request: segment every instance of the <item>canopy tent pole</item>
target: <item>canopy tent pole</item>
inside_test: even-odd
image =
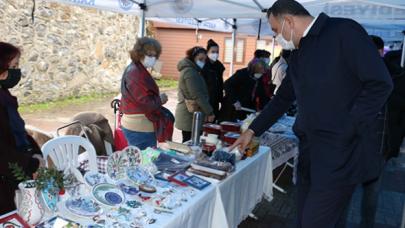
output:
[[[143,3],[137,3],[142,11],[141,16],[141,20],[139,26],[139,28],[140,32],[138,32],[138,36],[141,38],[145,36],[146,18],[146,12],[147,8],[146,4],[146,0],[144,0]]]
[[[258,33],[257,40],[260,40],[261,38],[261,31],[262,23],[262,19],[259,20],[259,24]]]
[[[233,25],[232,26],[233,30],[232,35],[232,54],[231,58],[230,69],[229,76],[232,76],[234,71],[234,62],[236,50],[235,51],[236,43],[236,33],[237,27],[236,25],[237,21],[234,17],[233,21]]]
[[[200,24],[202,21],[196,18],[193,19],[196,20],[197,24],[195,33],[196,35],[196,43],[199,43],[199,39],[200,41],[199,36],[199,28]]]
[[[274,54],[275,50],[275,36],[273,36],[272,39],[272,49],[271,56],[272,62],[275,58],[275,52]]]
[[[401,63],[401,67],[405,67],[405,29],[403,32],[404,36],[403,40],[402,49]]]

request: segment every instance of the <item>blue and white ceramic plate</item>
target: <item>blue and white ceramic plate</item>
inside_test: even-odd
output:
[[[110,155],[107,161],[107,173],[110,178],[115,181],[123,179],[127,178],[126,177],[126,170],[129,165],[129,160],[126,152],[121,151],[117,151]]]
[[[140,149],[134,146],[129,146],[122,150],[122,152],[126,153],[129,163],[129,167],[133,167],[141,164],[142,162],[142,154]]]
[[[90,217],[92,217],[100,214],[102,210],[99,204],[95,201],[89,197],[76,197],[74,198],[68,199],[65,203],[66,208],[72,213],[79,216]]]
[[[121,204],[125,201],[125,196],[123,192],[116,186],[111,184],[103,183],[104,184],[99,184],[93,187],[92,193],[96,200],[105,205],[110,206],[117,206]]]
[[[132,167],[127,169],[127,177],[137,185],[140,185],[145,184],[154,186],[155,184],[155,179],[153,175],[147,170],[143,168],[140,166],[135,166],[137,167]]]
[[[107,183],[108,182],[106,176],[100,173],[96,172],[92,171],[94,172],[89,171],[91,172],[87,172],[84,176],[84,178],[87,184],[92,187],[98,184],[105,183]]]
[[[120,189],[126,194],[131,195],[137,195],[139,192],[138,188],[135,187],[131,182],[127,180],[128,181],[122,181],[117,184]]]

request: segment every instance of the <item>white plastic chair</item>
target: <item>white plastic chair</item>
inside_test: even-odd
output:
[[[50,157],[55,166],[57,170],[64,171],[71,168],[78,168],[81,162],[88,159],[88,167],[90,171],[97,171],[96,151],[92,144],[86,139],[82,137],[78,136],[60,136],[45,143],[42,148],[42,153],[48,168],[48,156]],[[85,150],[83,153],[79,154],[81,147]]]

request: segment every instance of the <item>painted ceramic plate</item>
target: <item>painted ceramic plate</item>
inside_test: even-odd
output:
[[[145,169],[140,166],[135,166],[137,167],[132,167],[127,169],[127,177],[136,184],[139,185],[146,184],[154,186],[155,182],[155,178],[154,177],[149,171]]]
[[[107,173],[109,177],[113,180],[118,180],[126,178],[126,170],[129,164],[129,160],[127,156],[127,153],[119,151],[118,151],[109,156],[107,163]]]
[[[125,194],[132,195],[137,195],[139,192],[138,188],[137,188],[134,186],[133,185],[130,181],[123,181],[119,183],[118,182],[118,186]]]
[[[43,203],[48,210],[52,211],[56,211],[58,201],[59,195],[58,197],[58,192],[53,192],[48,189],[49,188],[44,188],[46,189],[41,190],[41,198],[42,196]]]
[[[142,154],[140,149],[134,146],[128,146],[121,152],[125,152],[129,161],[129,166],[131,167],[136,166],[142,163]]]
[[[123,192],[116,186],[111,184],[104,183],[102,184],[95,185],[92,191],[93,196],[100,202],[108,206],[116,206],[121,204],[125,201],[125,197]]]
[[[97,215],[101,213],[101,208],[99,204],[95,201],[89,197],[74,197],[76,198],[68,199],[65,203],[65,205],[68,210],[72,213],[76,215],[87,217],[92,217]]]
[[[105,183],[107,183],[108,182],[106,176],[97,172],[92,171],[94,172],[87,172],[84,176],[84,178],[87,184],[92,187],[98,184]]]

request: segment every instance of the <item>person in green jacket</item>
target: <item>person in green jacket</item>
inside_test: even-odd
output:
[[[212,107],[209,102],[209,96],[206,84],[201,74],[201,71],[205,64],[207,56],[207,51],[202,47],[197,46],[190,49],[186,52],[186,57],[179,62],[177,66],[180,75],[178,87],[178,102],[175,113],[175,127],[182,131],[183,142],[189,141],[191,138],[191,133],[193,113],[188,110],[186,104],[186,100],[193,102],[198,106],[198,111],[202,112],[205,117],[205,120],[209,122],[213,122],[215,118]]]

